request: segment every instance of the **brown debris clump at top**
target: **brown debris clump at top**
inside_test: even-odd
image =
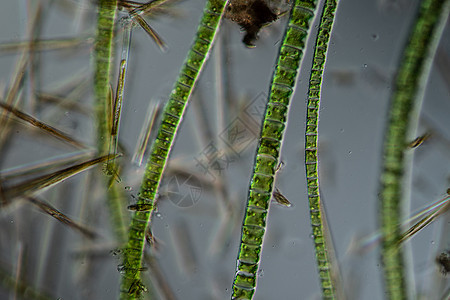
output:
[[[254,42],[258,39],[258,33],[263,26],[268,24],[277,20],[278,16],[266,3],[264,0],[231,0],[227,6],[225,12],[225,18],[226,18],[240,25],[246,32],[242,42],[248,47],[254,48],[255,46]]]

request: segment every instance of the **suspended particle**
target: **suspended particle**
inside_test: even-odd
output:
[[[426,141],[431,135],[430,133],[425,133],[424,135],[420,136],[415,139],[410,143],[408,144],[408,148],[416,148]]]
[[[160,246],[160,244],[159,242],[152,233],[150,228],[148,226],[145,233],[145,238],[148,245],[154,249],[156,251],[158,251]]]
[[[117,266],[117,270],[118,270],[120,274],[125,274],[127,270],[128,271],[132,271],[132,273],[143,272],[148,270],[148,268],[146,267],[135,268],[131,268],[125,264],[121,264]]]
[[[440,267],[440,271],[445,277],[450,271],[450,250],[446,250],[438,255],[436,258],[436,262],[439,266]]]
[[[114,162],[113,160],[110,164],[110,162],[105,162],[103,165],[102,171],[106,176],[110,177],[108,184],[109,187],[111,187],[114,182],[120,183],[122,180],[120,176],[119,175],[119,171]],[[113,155],[117,155],[115,153],[111,153],[111,157]]]
[[[122,254],[123,253],[123,249],[119,248],[118,248],[111,250],[110,253],[111,254],[114,256],[117,256]]]
[[[148,244],[151,246],[154,244],[154,237],[152,233],[150,228],[148,226],[145,233],[145,238]]]
[[[243,43],[248,47],[251,48],[255,47],[255,42],[258,38],[258,34],[261,28],[277,20],[278,16],[267,4],[264,0],[231,0],[225,9],[225,13],[224,17],[238,24],[246,33],[243,39]]]
[[[283,195],[282,194],[279,190],[279,189],[275,187],[275,189],[272,194],[273,197],[275,201],[279,204],[287,207],[291,207],[292,205],[288,199]]]
[[[276,173],[282,169],[283,168],[284,168],[285,163],[282,161],[281,160],[276,168],[275,173]]]
[[[144,284],[139,279],[135,279],[137,280],[134,280],[129,289],[128,294],[131,295],[141,295],[142,292],[146,292],[148,291]]]

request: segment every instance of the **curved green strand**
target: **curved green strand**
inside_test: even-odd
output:
[[[117,4],[117,0],[99,0],[96,38],[94,49],[94,62],[95,66],[94,77],[94,91],[96,102],[97,131],[98,149],[100,155],[105,153],[108,151],[109,143],[109,135],[110,131],[107,124],[108,117],[107,105],[110,95],[110,78],[111,72],[112,50],[114,25],[116,17]]]
[[[145,231],[150,221],[151,215],[155,207],[154,203],[157,191],[159,187],[163,172],[178,129],[188,103],[191,93],[209,53],[220,22],[222,18],[226,0],[208,0],[193,44],[188,54],[164,111],[156,139],[152,146],[150,156],[147,163],[137,202],[137,206],[147,207],[145,211],[136,211],[132,219],[128,234],[128,242],[125,250],[123,263],[125,273],[122,278],[121,291],[121,299],[138,299],[143,289],[139,270],[142,266],[142,259],[145,237]]]
[[[280,151],[288,116],[289,104],[294,92],[309,28],[314,16],[317,0],[305,1],[296,0],[291,10],[289,21],[283,38],[272,79],[269,99],[267,104],[258,147],[256,154],[253,173],[249,188],[246,211],[242,228],[240,248],[237,263],[237,268],[233,284],[232,299],[252,299],[255,291],[257,278],[256,274],[258,269],[266,225],[266,220],[273,189],[274,178],[278,164]]]
[[[106,154],[109,150],[111,132],[108,124],[108,102],[111,101],[110,88],[111,65],[113,52],[113,37],[117,11],[117,0],[100,0],[98,7],[96,39],[94,50],[94,92],[96,103],[97,148],[99,154]],[[111,221],[116,239],[121,243],[126,242],[126,215],[124,214],[123,203],[124,197],[118,186],[114,182],[107,192],[107,201],[111,217]]]
[[[408,42],[403,52],[403,57],[401,61],[396,79],[395,89],[391,97],[387,130],[385,135],[383,157],[383,167],[380,179],[380,225],[383,237],[382,244],[381,257],[383,268],[384,284],[388,299],[407,299],[407,285],[404,273],[404,257],[402,248],[397,245],[403,234],[400,230],[402,207],[402,190],[406,165],[405,154],[408,138],[407,134],[413,130],[416,123],[415,117],[418,117],[418,110],[421,106],[423,89],[423,84],[428,77],[433,56],[437,46],[437,42],[443,30],[444,21],[449,15],[450,0],[423,0],[420,6],[417,19],[409,36]]]
[[[305,139],[305,162],[307,185],[307,190],[310,210],[310,214],[316,259],[322,291],[322,299],[334,299],[336,298],[328,252],[327,243],[324,230],[324,221],[322,217],[323,210],[319,188],[318,134],[320,103],[320,95],[324,69],[329,42],[337,5],[337,0],[327,0],[324,5],[316,41],[308,91],[306,126]]]

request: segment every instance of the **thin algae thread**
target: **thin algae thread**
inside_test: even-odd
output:
[[[240,248],[238,256],[235,276],[233,284],[232,299],[252,299],[255,291],[257,280],[256,274],[258,270],[270,200],[273,193],[273,183],[278,164],[284,132],[287,122],[289,103],[292,97],[310,24],[314,16],[313,10],[316,6],[316,1],[296,1],[290,12],[290,18],[281,44],[276,66],[274,71],[268,104],[267,104],[258,147],[255,158],[254,170],[250,184],[246,211],[242,228]],[[274,114],[274,107],[280,109],[281,113]]]
[[[152,213],[155,208],[155,200],[164,169],[182,118],[194,86],[210,50],[227,1],[217,0],[208,0],[194,41],[167,103],[164,110],[157,136],[153,143],[138,197],[136,207],[143,204],[146,209],[141,211],[135,210],[131,223],[128,235],[128,241],[123,258],[124,272],[121,285],[121,299],[138,299],[143,291],[140,273],[133,271],[142,267],[142,260],[146,230],[150,223]]]

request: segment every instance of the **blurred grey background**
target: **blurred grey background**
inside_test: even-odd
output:
[[[257,121],[268,90],[277,52],[287,19],[285,14],[275,23],[262,29],[254,49],[245,48],[239,26],[224,19],[215,46],[201,75],[171,154],[169,169],[175,170],[165,177],[160,192],[158,212],[153,222],[153,233],[159,244],[157,255],[164,276],[176,299],[229,299],[236,264],[242,219],[259,127]],[[348,299],[384,299],[377,246],[358,253],[358,242],[377,231],[377,194],[383,136],[389,100],[398,63],[418,6],[418,1],[342,1],[339,5],[330,44],[323,85],[320,124],[320,165],[321,187],[339,265]],[[47,200],[75,219],[94,226],[104,236],[97,244],[83,245],[80,236],[35,209],[21,207],[0,212],[0,261],[9,263],[13,271],[19,251],[26,249],[27,277],[28,282],[62,299],[113,299],[117,296],[119,275],[116,269],[119,260],[108,252],[113,240],[106,208],[101,196],[87,206],[82,206],[84,175],[80,175],[55,188],[70,194],[66,199],[46,193]],[[321,299],[310,228],[304,169],[304,140],[306,96],[314,42],[312,37],[308,43],[289,117],[281,159],[285,163],[277,177],[276,185],[293,206],[289,208],[272,203],[269,215],[255,299]],[[138,191],[142,169],[132,164],[131,159],[150,102],[166,100],[191,44],[205,1],[187,0],[172,3],[170,15],[164,14],[147,20],[166,42],[169,50],[163,54],[141,28],[134,28],[119,139],[128,155],[124,157],[126,168],[121,176],[130,204]],[[450,29],[447,23],[431,72],[420,117],[418,135],[430,132],[432,137],[415,150],[411,189],[411,211],[444,197],[449,184],[449,101]],[[0,13],[0,43],[23,40],[34,10],[26,8],[43,5],[40,39],[94,36],[95,5],[88,1],[21,1],[3,1]],[[412,251],[409,262],[416,281],[415,292],[429,299],[436,299],[437,281],[442,280],[435,262],[435,256],[448,246],[448,213],[409,241]],[[27,83],[23,92],[31,94],[31,85],[42,91],[50,91],[64,78],[69,81],[78,73],[91,69],[91,46],[84,45],[70,50],[37,52],[35,59],[39,67],[33,83]],[[66,145],[45,140],[19,130],[2,150],[0,170],[75,151]],[[41,105],[31,113],[94,147],[92,116]],[[19,55],[10,51],[0,55],[0,87],[4,90],[8,85]],[[208,164],[206,153],[213,147],[230,158],[219,176],[210,167],[202,170],[199,161]],[[245,143],[238,148],[227,145],[222,139],[235,127],[246,131]],[[88,260],[78,259],[72,254],[83,246],[100,248],[101,256]],[[79,101],[88,109],[93,98],[89,88]],[[236,105],[227,104],[224,111],[218,104],[219,97],[224,97]],[[233,205],[232,217],[226,217],[224,201]],[[0,287],[1,298],[12,299],[11,293]],[[121,34],[116,38],[116,53],[120,53]],[[193,176],[184,177],[174,171],[181,169]],[[220,182],[226,187],[224,195],[217,187]],[[203,117],[208,122],[206,127],[201,124]]]

